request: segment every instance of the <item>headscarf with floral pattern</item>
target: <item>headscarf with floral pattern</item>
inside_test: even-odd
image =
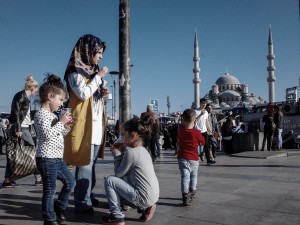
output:
[[[67,85],[68,90],[69,92],[69,81],[68,76],[74,72],[80,74],[88,79],[92,79],[96,75],[99,70],[99,66],[91,63],[92,58],[96,55],[99,50],[103,48],[104,53],[106,46],[106,42],[102,42],[101,39],[90,34],[86,34],[79,38],[72,52],[65,72],[64,79]],[[97,91],[93,94],[96,101],[102,97],[101,91]],[[104,80],[102,84],[100,88],[103,88]]]

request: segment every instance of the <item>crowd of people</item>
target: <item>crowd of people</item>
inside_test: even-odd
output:
[[[173,150],[178,160],[178,164],[181,176],[181,189],[183,206],[187,206],[191,204],[196,195],[199,160],[204,161],[205,156],[207,166],[216,164],[217,150],[222,150],[227,154],[232,154],[233,147],[232,143],[235,124],[235,116],[227,115],[220,123],[210,104],[204,99],[200,99],[200,109],[186,109],[179,118],[172,123],[161,124],[151,105],[139,117],[135,116],[121,125],[116,125],[116,130],[107,126],[104,102],[109,93],[104,79],[108,71],[106,66],[100,68],[98,64],[103,57],[107,44],[98,37],[89,34],[81,36],[73,48],[65,72],[63,81],[58,75],[48,73],[40,87],[32,75],[28,76],[23,90],[15,94],[12,103],[9,123],[4,124],[0,120],[0,154],[4,154],[2,148],[6,140],[13,137],[24,141],[26,145],[36,148],[36,165],[39,172],[34,175],[36,185],[43,186],[42,207],[42,216],[44,220],[44,225],[55,225],[66,221],[65,213],[72,191],[74,191],[74,201],[76,214],[93,214],[95,205],[99,204],[99,200],[95,198],[93,190],[97,183],[95,169],[98,158],[103,158],[107,142],[114,159],[114,174],[105,178],[103,186],[108,202],[110,214],[102,218],[102,224],[125,225],[125,215],[122,209],[123,205],[135,208],[141,214],[140,221],[148,221],[153,217],[160,192],[158,180],[156,176],[153,163],[161,156],[161,150]],[[279,107],[275,107],[267,111],[263,119],[265,126],[262,151],[267,141],[267,149],[270,150],[273,136],[276,135],[278,149],[282,149],[282,114]],[[9,160],[7,160],[6,170],[2,187],[12,188],[20,186],[11,176]],[[41,107],[33,116],[31,113],[30,97],[35,95],[38,91]],[[56,200],[56,180],[61,181],[63,185]],[[69,164],[76,167],[74,176],[69,169]],[[31,132],[34,127],[37,142],[33,137]],[[121,141],[118,145],[114,142],[119,136]],[[62,110],[58,113],[63,106],[71,110]]]

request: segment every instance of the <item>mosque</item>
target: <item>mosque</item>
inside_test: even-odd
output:
[[[254,105],[260,104],[266,102],[260,97],[256,97],[254,93],[248,93],[248,84],[241,84],[237,77],[225,72],[225,74],[220,76],[212,86],[211,90],[204,97],[211,103],[213,108],[217,109],[218,108],[223,109],[223,108],[239,106],[248,106],[250,107]],[[268,50],[268,54],[267,58],[268,62],[268,68],[267,66],[268,76],[267,81],[269,84],[269,102],[274,102],[274,94],[275,92],[274,83],[276,79],[274,75],[275,68],[274,63],[273,45],[272,41],[271,26],[269,30]],[[201,81],[199,75],[200,73],[199,60],[200,62],[199,51],[197,36],[197,34],[195,31],[194,48],[194,59],[193,57],[194,65],[193,71],[194,73],[194,77],[193,81],[194,85],[194,97],[193,108],[199,108],[199,101],[200,85]]]
[[[239,80],[234,76],[226,72],[226,73],[218,78],[212,88],[209,93],[204,96],[211,103],[213,108],[235,107],[242,104],[246,105],[251,106],[258,104],[263,103],[263,99],[260,97],[256,97],[253,93],[249,94],[248,89],[248,84],[240,84]]]

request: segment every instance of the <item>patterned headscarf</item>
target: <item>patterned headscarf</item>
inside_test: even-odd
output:
[[[97,53],[102,47],[104,53],[106,46],[106,42],[102,42],[99,38],[94,36],[90,34],[87,34],[81,37],[80,37],[75,46],[72,52],[65,72],[64,79],[66,82],[68,90],[69,90],[69,84],[68,77],[71,73],[75,72],[80,74],[84,76],[89,79],[93,79],[93,78],[97,73],[99,71],[99,67],[100,66],[91,64],[91,60]],[[101,97],[98,93],[99,92],[95,92],[94,96],[98,99]],[[104,84],[104,82],[101,83]]]

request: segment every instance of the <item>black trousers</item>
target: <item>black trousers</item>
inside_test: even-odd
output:
[[[273,136],[273,132],[269,131],[265,131],[264,134],[262,146],[262,149],[260,150],[264,150],[266,141],[267,141],[267,150],[270,151],[272,146]]]
[[[205,140],[205,146],[204,144],[203,149],[205,153],[205,155],[207,162],[210,162],[211,159],[210,158],[209,144],[209,140],[207,132],[206,132],[202,133],[202,134]]]
[[[155,138],[151,137],[149,138],[144,138],[144,147],[147,149],[149,149],[153,160],[157,157],[157,156],[155,148]]]

